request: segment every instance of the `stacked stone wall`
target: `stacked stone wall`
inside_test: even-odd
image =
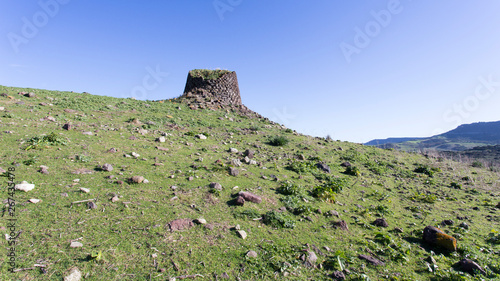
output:
[[[236,73],[235,71],[224,74],[219,79],[205,79],[201,77],[196,77],[192,76],[191,72],[189,73],[185,87],[183,97],[191,100],[198,105],[205,105],[210,107],[210,105],[242,105],[242,103]]]

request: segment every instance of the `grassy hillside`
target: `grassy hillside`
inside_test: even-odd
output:
[[[14,192],[15,208],[9,209],[8,178],[1,178],[0,199],[4,204],[0,226],[0,280],[62,280],[75,266],[86,280],[334,280],[344,275],[347,280],[498,280],[500,276],[500,181],[498,172],[450,161],[427,158],[420,155],[301,135],[257,115],[239,113],[229,108],[218,110],[192,109],[180,100],[146,101],[96,96],[88,94],[0,87],[0,134],[0,166],[18,184],[23,180],[35,185],[34,190]],[[436,226],[457,239],[457,252],[422,241],[423,228],[429,225]],[[463,273],[457,263],[463,258],[473,259],[485,270],[484,276]],[[235,204],[239,191],[249,192],[262,198],[260,203],[245,202],[243,206]],[[14,251],[17,272],[11,274],[7,256]],[[362,257],[368,257],[384,263],[376,266]],[[9,218],[15,218],[15,229],[11,230]],[[8,243],[14,240],[15,250]]]

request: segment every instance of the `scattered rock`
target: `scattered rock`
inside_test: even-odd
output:
[[[204,225],[208,222],[206,220],[202,218],[199,218],[194,220],[195,223]]]
[[[90,209],[96,209],[97,207],[97,206],[94,202],[90,201],[91,202],[87,202],[87,208]]]
[[[242,196],[238,196],[235,202],[236,205],[243,206],[245,202],[245,200]]]
[[[30,199],[28,200],[30,203],[34,203],[35,204],[40,202],[42,200],[38,199]]]
[[[206,136],[202,134],[199,134],[194,137],[196,137],[203,140],[207,139],[207,137]]]
[[[108,171],[108,172],[113,170],[113,168],[111,164],[105,163],[107,164],[105,164],[100,168],[104,171]]]
[[[70,243],[70,247],[72,248],[76,248],[83,247],[83,244],[77,241],[73,241]]]
[[[249,201],[257,204],[262,202],[262,198],[252,193],[248,192],[246,192],[242,191],[237,194],[242,197],[245,201]]]
[[[137,136],[136,138],[134,135],[131,136],[127,139],[132,140],[137,140]]]
[[[64,281],[78,281],[82,278],[82,274],[77,267],[72,267],[74,268],[70,269],[69,274],[64,277]]]
[[[112,197],[111,200],[114,204],[116,202],[119,201],[119,197],[115,195],[115,196]]]
[[[231,165],[239,167],[242,165],[241,161],[238,159],[232,159],[231,161]]]
[[[330,173],[331,171],[329,166],[323,163],[317,163],[316,166],[318,169],[322,170],[327,173]]]
[[[138,153],[134,152],[132,152],[131,155],[136,158],[139,158],[140,156]]]
[[[343,167],[349,167],[352,165],[348,162],[344,162],[340,165]]]
[[[222,187],[219,183],[213,182],[211,183],[210,184],[210,188],[212,188],[219,191],[222,191]]]
[[[387,227],[389,226],[387,222],[384,218],[377,218],[372,224],[376,226],[383,227]]]
[[[0,111],[4,111],[5,109],[5,107],[0,107]]]
[[[230,169],[230,175],[233,176],[238,176],[240,172],[237,168],[232,167],[228,168]]]
[[[480,273],[486,275],[486,273],[482,267],[475,262],[469,259],[464,258],[458,262],[458,265],[462,271],[467,272],[471,274]]]
[[[252,159],[254,156],[255,152],[253,150],[247,149],[246,151],[245,149],[244,155],[249,158]]]
[[[229,152],[232,153],[238,153],[238,149],[234,148],[229,148]]]
[[[365,255],[360,255],[362,254],[358,255],[358,258],[363,259],[376,266],[384,266],[385,264],[385,263],[371,256]]]
[[[338,219],[340,216],[338,212],[334,210],[330,210],[330,211],[325,213],[326,216],[336,216]]]
[[[454,223],[454,221],[450,219],[451,220],[443,220],[441,223],[442,227],[443,226],[453,225]]]
[[[467,223],[463,222],[459,225],[459,226],[465,229],[469,229],[469,227]]]
[[[189,178],[188,176],[188,181],[190,181],[194,180],[194,177],[190,176]]]
[[[238,230],[237,232],[239,236],[243,239],[246,239],[247,237],[247,233],[243,230]]]
[[[90,189],[82,187],[80,187],[79,190],[85,193],[89,193],[90,191]]]
[[[135,183],[141,183],[143,182],[145,178],[142,176],[133,176],[131,179],[132,182]]]
[[[308,250],[307,253],[307,257],[306,254],[304,254],[299,258],[304,261],[304,264],[308,267],[315,267],[316,261],[317,263],[317,258],[316,254],[312,251]]]
[[[405,231],[403,229],[399,227],[396,227],[392,230],[395,232],[402,233]]]
[[[345,230],[346,231],[348,230],[348,226],[346,222],[344,220],[340,220],[340,221],[333,222],[333,227],[337,229]]]
[[[33,184],[29,184],[28,182],[24,181],[22,181],[21,184],[16,184],[15,186],[15,190],[21,190],[27,192],[33,189],[34,189],[35,185]]]
[[[148,134],[148,131],[145,129],[142,128],[137,131],[142,135],[144,135]]]
[[[26,97],[32,98],[36,97],[35,93],[29,92],[31,93],[27,93],[23,95]]]
[[[93,135],[93,133],[89,131],[85,131],[87,132],[83,132],[82,134],[87,135]]]
[[[107,151],[109,153],[116,153],[118,150],[116,148],[112,148]]]
[[[73,126],[71,124],[67,123],[65,124],[64,124],[62,128],[65,130],[69,130],[73,129]]]
[[[500,201],[496,206],[496,208],[499,208],[500,210]]]
[[[256,258],[258,256],[257,252],[256,252],[252,250],[250,252],[249,250],[246,254],[246,256],[252,258]]]
[[[43,174],[49,174],[48,168],[47,166],[43,166],[43,165],[38,168],[40,168],[39,172]]]
[[[164,136],[162,136],[158,138],[157,137],[156,141],[161,143],[165,143],[166,139]]]
[[[343,272],[339,271],[335,271],[331,276],[333,279],[340,280],[345,280],[346,278]]]
[[[453,237],[445,233],[440,229],[432,226],[428,226],[424,228],[423,237],[424,241],[442,247],[451,251],[456,251],[457,248],[456,243],[456,239]]]
[[[158,146],[156,148],[161,151],[167,151],[170,149],[162,147]]]
[[[188,229],[194,226],[194,224],[193,220],[189,219],[177,219],[173,221],[172,221],[166,225],[168,226],[170,232],[178,231],[186,229]]]

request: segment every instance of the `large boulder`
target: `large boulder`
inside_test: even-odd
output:
[[[252,193],[248,192],[246,192],[243,191],[238,193],[238,195],[242,197],[245,201],[249,201],[255,203],[260,203],[262,202],[262,198]]]
[[[445,233],[445,232],[438,228],[432,226],[428,226],[424,228],[423,237],[424,241],[428,242],[428,243],[436,245],[449,250],[452,251],[456,251],[457,249],[457,243],[455,238]]]

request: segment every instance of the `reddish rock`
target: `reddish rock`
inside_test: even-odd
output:
[[[485,275],[486,275],[486,273],[482,267],[475,262],[469,259],[464,258],[458,262],[458,265],[462,271],[470,273],[470,274],[481,273]]]
[[[377,218],[372,224],[376,226],[383,227],[387,227],[389,226],[387,222],[384,218]]]
[[[245,202],[245,200],[242,196],[238,196],[235,202],[236,205],[243,206]]]

